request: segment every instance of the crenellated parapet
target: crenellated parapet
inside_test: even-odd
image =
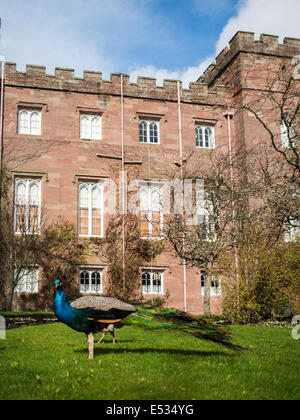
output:
[[[102,80],[102,72],[84,71],[83,78],[75,77],[74,69],[56,68],[54,75],[48,75],[44,66],[27,65],[25,73],[17,71],[15,63],[6,63],[6,85],[41,89],[62,90],[66,91],[120,96],[121,90],[121,79],[123,79],[123,85],[124,95],[128,97],[145,98],[145,99],[178,101],[178,80],[163,80],[163,86],[158,86],[156,79],[147,77],[138,77],[137,83],[131,83],[129,75],[117,73],[112,73],[109,80]],[[180,80],[180,85],[181,101],[191,103],[223,103],[230,95],[231,90],[220,85],[209,90],[207,85],[201,80],[197,82],[191,83],[189,89],[184,89]]]
[[[137,83],[131,83],[128,75],[117,73],[112,73],[109,80],[103,80],[101,72],[89,71],[84,71],[82,78],[75,77],[74,69],[56,68],[54,76],[47,74],[45,66],[27,65],[25,73],[17,71],[15,63],[6,63],[6,85],[42,89],[61,90],[66,91],[120,96],[121,88],[121,79],[123,79],[124,95],[128,97],[174,101],[178,101],[178,80],[164,80],[162,87],[157,85],[156,79],[147,77],[138,77]],[[189,103],[205,103],[209,104],[222,103],[228,99],[233,92],[234,86],[228,87],[228,83],[224,83],[219,81],[220,85],[213,82],[240,52],[290,58],[300,54],[300,39],[285,38],[280,45],[277,36],[262,34],[259,40],[255,40],[253,32],[238,32],[232,39],[227,47],[216,57],[216,61],[209,66],[196,82],[191,82],[188,89],[184,89],[180,82],[181,101]]]
[[[290,38],[284,38],[283,44],[279,44],[279,37],[274,35],[261,34],[259,40],[255,40],[255,34],[252,32],[246,32],[238,31],[229,43],[229,47],[225,47],[216,58],[215,63],[212,63],[206,70],[202,76],[198,79],[209,85],[228,65],[236,56],[238,54],[242,52],[247,53],[268,55],[269,56],[273,56],[292,59],[295,55],[300,55],[300,39]]]

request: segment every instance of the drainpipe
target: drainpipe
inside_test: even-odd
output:
[[[4,146],[3,142],[4,124],[4,93],[5,85],[4,87],[5,75],[5,58],[1,56],[0,57],[0,67],[1,86],[0,105],[0,211],[1,213],[2,205],[2,189],[3,167],[3,160]]]
[[[183,176],[184,178],[183,167],[184,163],[183,154],[182,130],[181,105],[181,98],[180,85],[180,81],[177,81],[178,106],[178,129],[179,139],[180,161],[180,166],[181,188],[181,200],[182,214],[184,217],[184,183]],[[187,276],[186,261],[184,257],[183,262],[183,269],[184,291],[184,311],[187,312]],[[183,242],[183,254],[185,251],[185,241],[184,236],[182,240]]]
[[[232,154],[232,146],[231,125],[231,120],[233,117],[233,113],[229,111],[225,113],[224,112],[224,117],[228,118],[227,119],[228,133],[228,147],[229,151],[230,167],[230,174],[232,191],[234,187],[234,177],[233,173]],[[239,266],[238,262],[238,258],[237,243],[235,239],[234,252],[235,265],[236,273],[236,279],[237,289],[238,295],[237,293],[238,301],[238,309],[239,307],[239,279],[238,270]],[[235,233],[235,224],[236,226],[235,220],[236,214],[235,207],[235,203],[233,195],[233,192],[232,193],[232,220],[234,231]]]
[[[122,156],[121,154],[122,160],[122,215],[122,259],[123,279],[123,293],[125,290],[125,172],[124,145],[124,91],[123,78],[123,74],[121,74],[121,130]]]

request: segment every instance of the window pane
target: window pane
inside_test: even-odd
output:
[[[160,213],[152,213],[152,236],[157,238],[161,236],[161,217]]]
[[[91,119],[91,138],[96,140],[100,140],[101,138],[101,118],[100,116],[96,116]]]
[[[96,186],[92,188],[92,235],[95,235],[100,236],[101,234],[101,198],[102,196],[101,191],[99,186]]]
[[[95,208],[100,209],[101,207],[101,191],[99,186],[96,186],[92,188],[92,207]]]
[[[37,206],[29,206],[29,214],[28,227],[28,231],[31,233],[38,233],[39,227],[39,207]]]
[[[149,189],[147,188],[141,188],[140,191],[140,211],[143,212],[148,212],[149,210]]]
[[[91,120],[88,116],[84,115],[85,116],[81,116],[80,121],[80,137],[86,139],[90,139],[91,137]]]
[[[35,183],[31,183],[29,187],[29,203],[34,205],[38,205],[39,203],[39,186]]]
[[[101,211],[97,209],[92,209],[92,235],[101,236]]]
[[[32,111],[30,117],[30,134],[38,135],[41,134],[41,113],[37,111]]]
[[[80,211],[80,225],[79,229],[80,231],[80,235],[85,235],[86,237],[89,233],[88,225],[88,209],[86,208],[81,208]]]
[[[80,192],[79,203],[80,207],[88,207],[89,203],[89,198],[88,200],[89,194],[89,192],[87,187],[85,186],[81,187],[80,188]]]
[[[161,194],[159,190],[157,189],[152,189],[151,192],[151,210],[154,211],[160,211],[161,207]]]
[[[151,122],[150,125],[150,143],[158,143],[158,123],[155,122]]]
[[[96,272],[92,272],[91,275],[91,292],[94,293],[96,292],[96,274],[97,274]]]
[[[206,148],[210,148],[211,146],[211,130],[210,128],[206,128],[205,131],[205,146]]]
[[[80,292],[83,293],[88,293],[90,290],[90,276],[88,271],[81,271],[80,274]]]
[[[142,275],[142,292],[145,294],[150,294],[151,292],[151,286],[150,273],[144,272]]]
[[[162,292],[162,288],[161,273],[153,273],[153,293],[156,294],[161,294]]]
[[[85,292],[85,272],[81,271],[80,274],[80,292],[83,293]]]
[[[203,144],[203,134],[202,127],[198,126],[196,126],[196,145],[197,147],[201,147],[205,146]]]
[[[38,271],[36,270],[31,270],[27,275],[27,291],[33,293],[37,293],[38,291]]]
[[[140,213],[140,217],[141,235],[143,237],[147,237],[150,235],[149,228],[149,214],[147,213]]]
[[[98,270],[96,273],[96,291],[97,293],[101,293],[101,274]]]
[[[15,209],[16,213],[16,232],[19,233],[26,233],[27,229],[26,220],[26,206],[17,205]]]
[[[139,126],[139,134],[140,142],[147,142],[147,123],[144,121],[140,121]]]
[[[25,204],[27,200],[26,199],[26,186],[24,182],[17,182],[16,185],[16,204]]]
[[[19,127],[18,132],[21,134],[28,134],[29,132],[29,112],[25,110],[19,112]]]

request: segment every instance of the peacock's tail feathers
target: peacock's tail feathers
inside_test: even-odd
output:
[[[222,325],[217,325],[211,321],[206,320],[178,310],[144,307],[137,307],[136,313],[132,314],[122,321],[122,325],[133,325],[144,328],[155,329],[162,331],[171,331],[178,332],[195,336],[197,338],[207,340],[218,343],[236,350],[241,350],[244,348],[231,342],[231,335],[228,329]]]

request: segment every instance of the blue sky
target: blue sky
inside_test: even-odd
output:
[[[104,79],[110,79],[110,72],[121,72],[130,74],[132,82],[139,75],[156,77],[160,85],[164,78],[182,79],[186,88],[189,82],[197,79],[220,51],[229,41],[237,30],[249,30],[255,32],[257,38],[261,32],[279,35],[282,41],[283,36],[300,37],[299,23],[300,7],[300,0],[71,0],[26,0],[0,0],[0,14],[2,21],[0,52],[9,61],[16,62],[18,70],[24,70],[26,64],[46,65],[48,74],[53,74],[55,67],[75,68],[76,75],[80,77],[84,69],[102,71]]]

